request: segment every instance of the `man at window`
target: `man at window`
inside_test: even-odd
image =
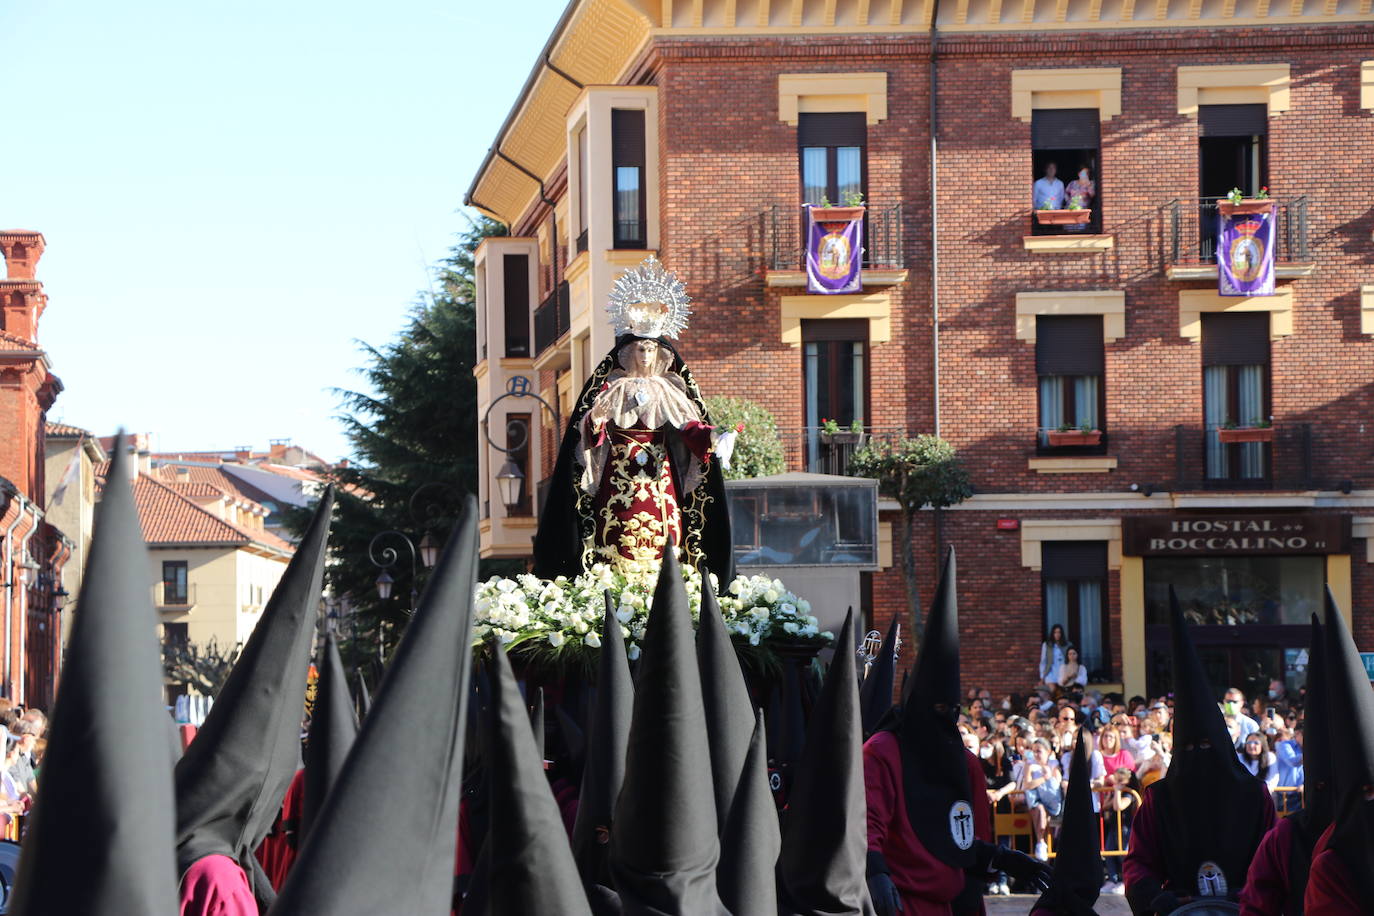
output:
[[[1033,189],[1033,205],[1035,209],[1062,209],[1064,205],[1065,188],[1062,182],[1056,177],[1057,168],[1054,162],[1046,163],[1044,176],[1034,182]]]

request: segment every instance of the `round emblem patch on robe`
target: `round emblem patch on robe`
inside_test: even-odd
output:
[[[1223,871],[1217,863],[1210,861],[1206,861],[1200,866],[1197,877],[1199,896],[1208,897],[1225,897],[1228,892],[1228,885]]]
[[[963,800],[958,800],[951,806],[949,814],[949,823],[951,836],[959,849],[966,850],[970,848],[974,839],[973,815],[970,804]]]

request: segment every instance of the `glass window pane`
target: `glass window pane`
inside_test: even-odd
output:
[[[1076,426],[1088,425],[1094,428],[1098,426],[1099,410],[1098,400],[1100,379],[1096,376],[1079,376],[1074,378],[1074,383],[1076,415],[1074,422]]]
[[[834,203],[843,203],[848,195],[862,193],[862,147],[841,147],[836,150],[837,187],[840,198]]]
[[[578,193],[577,197],[579,218],[578,223],[579,232],[586,230],[588,225],[587,200],[588,174],[588,141],[587,130],[585,126],[578,131],[577,139],[578,155]]]
[[[808,427],[815,427],[819,426],[821,418],[819,398],[820,356],[820,344],[815,342],[807,342],[805,346],[805,379],[806,412],[807,416],[806,423]]]
[[[1079,609],[1079,619],[1078,638],[1081,662],[1088,670],[1091,677],[1094,672],[1104,671],[1105,667],[1101,622],[1102,614],[1102,591],[1101,582],[1097,580],[1083,580],[1075,583],[1078,591]]]
[[[850,343],[851,382],[850,409],[850,421],[863,419],[865,383],[865,344],[858,342]]]
[[[620,166],[615,169],[616,180],[615,199],[616,241],[632,241],[643,240],[640,225],[640,169],[636,166]]]
[[[827,149],[823,147],[810,147],[802,149],[802,171],[804,202],[813,205],[820,205],[826,193],[829,182],[827,163]]]
[[[1070,630],[1068,619],[1068,589],[1069,583],[1065,580],[1046,580],[1045,585],[1045,632],[1049,633],[1056,624],[1062,626],[1066,635]]]
[[[1228,477],[1228,456],[1225,446],[1220,443],[1217,432],[1228,420],[1227,388],[1228,366],[1206,366],[1204,370],[1204,401],[1206,464],[1206,477],[1216,479]]]
[[[1047,432],[1055,430],[1064,422],[1063,405],[1063,376],[1041,376],[1039,381],[1040,423],[1041,430],[1040,435],[1042,445],[1048,445]]]
[[[1186,619],[1191,625],[1234,626],[1250,624],[1306,626],[1311,614],[1322,606],[1325,582],[1325,558],[1320,556],[1243,556],[1239,557],[1147,558],[1145,562],[1147,624],[1163,625],[1168,623],[1168,588],[1173,584]]]

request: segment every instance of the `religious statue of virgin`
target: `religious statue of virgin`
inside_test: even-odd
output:
[[[679,560],[715,573],[722,586],[734,579],[733,554],[721,467],[727,468],[736,432],[713,427],[693,377],[669,340],[685,329],[689,299],[682,284],[652,256],[616,280],[607,310],[616,328],[616,343],[583,385],[565,431],[534,543],[535,575],[548,579],[578,575],[597,562],[626,566],[658,562],[668,549],[679,549]]]

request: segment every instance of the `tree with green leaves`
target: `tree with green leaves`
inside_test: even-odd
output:
[[[954,447],[938,436],[924,434],[895,440],[875,439],[857,451],[850,462],[850,474],[877,480],[882,494],[896,500],[900,506],[898,542],[902,563],[910,621],[914,637],[918,640],[923,630],[913,544],[916,514],[926,506],[941,509],[961,502],[972,495],[969,475],[958,459]]]
[[[705,405],[713,423],[719,428],[728,429],[743,425],[743,429],[736,442],[729,469],[724,472],[726,479],[741,479],[781,474],[785,469],[784,448],[774,416],[759,404],[747,399],[722,396],[705,398]]]
[[[389,530],[403,532],[417,548],[425,533],[442,545],[458,518],[464,495],[472,490],[478,473],[475,363],[476,359],[475,250],[485,237],[507,234],[504,225],[484,217],[473,222],[435,269],[435,288],[420,295],[397,338],[382,346],[360,343],[367,364],[359,371],[366,383],[365,390],[338,390],[344,412],[340,417],[352,448],[353,462],[330,472],[337,489],[326,582],[332,594],[345,598],[353,613],[340,640],[346,666],[357,668],[383,656],[394,645],[413,610],[411,596],[422,591],[425,571],[418,555],[413,578],[409,549],[395,535],[380,540],[371,552],[374,557],[389,547],[396,551],[396,563],[387,572],[395,580],[390,600],[380,600],[375,583],[381,571],[369,560],[369,549],[378,533]],[[309,522],[310,507],[293,512],[286,523],[299,536]]]

